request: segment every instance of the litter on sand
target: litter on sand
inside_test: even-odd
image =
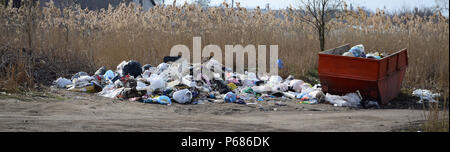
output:
[[[354,107],[359,106],[362,99],[355,93],[350,93],[344,96],[337,96],[323,93],[319,84],[312,87],[312,85],[303,81],[290,76],[285,79],[277,75],[258,75],[251,72],[237,73],[226,67],[221,70],[214,69],[217,67],[224,66],[212,58],[201,64],[188,64],[183,58],[177,57],[166,57],[162,63],[155,67],[148,64],[143,65],[136,60],[125,61],[121,62],[114,71],[103,66],[96,71],[94,75],[90,76],[85,72],[79,72],[72,76],[71,80],[64,78],[58,78],[54,83],[57,88],[65,88],[71,91],[96,93],[100,96],[109,98],[124,99],[146,103],[154,103],[166,105],[171,105],[173,101],[182,104],[204,104],[207,102],[218,103],[255,104],[258,102],[269,101],[279,99],[278,101],[289,99],[301,104],[315,104],[328,102],[336,106],[345,106]],[[192,70],[207,69],[203,73],[193,77]],[[279,68],[283,68],[282,61],[279,59]]]

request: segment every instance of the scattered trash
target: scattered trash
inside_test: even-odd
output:
[[[72,84],[72,81],[68,79],[60,77],[59,79],[58,77],[58,79],[54,81],[54,85],[55,84],[57,88],[66,88],[66,86]]]
[[[77,72],[71,79],[59,78],[55,81],[55,86],[59,88],[67,88],[71,91],[98,93],[99,96],[110,98],[125,99],[129,101],[136,101],[146,103],[157,103],[165,105],[171,105],[173,101],[182,104],[204,104],[208,102],[217,103],[224,103],[247,104],[247,105],[278,101],[273,104],[285,107],[287,98],[305,104],[315,104],[326,98],[319,86],[313,86],[301,80],[296,79],[292,76],[289,76],[285,79],[277,75],[258,75],[252,72],[238,73],[234,72],[229,68],[225,67],[217,61],[212,58],[202,64],[187,64],[186,60],[178,56],[176,57],[165,57],[163,62],[156,67],[146,64],[141,67],[140,63],[133,60],[121,62],[114,71],[103,66],[97,70],[93,76],[89,76],[86,72]],[[338,105],[353,105],[355,101],[351,95],[347,97],[341,97],[339,101],[329,102]],[[192,70],[206,69],[208,71],[194,77]],[[283,62],[278,60],[279,68],[283,68]]]
[[[122,74],[125,75],[130,75],[134,77],[137,77],[141,75],[142,73],[142,68],[140,63],[136,61],[132,60],[128,62],[123,66]]]
[[[326,101],[332,104],[337,107],[357,107],[359,106],[362,99],[361,99],[357,93],[348,93],[344,96],[332,95],[328,93],[325,96],[325,101]]]
[[[433,103],[437,103],[438,101],[434,99],[440,97],[440,94],[438,93],[434,93],[429,90],[421,89],[417,89],[413,91],[412,95],[418,97],[420,97],[420,100],[416,103],[422,104],[424,100],[425,101],[428,101]]]
[[[68,89],[69,91],[80,92],[95,93],[100,92],[102,88],[97,85],[93,83],[85,83],[87,84],[75,85],[77,86],[72,86],[69,88]]]
[[[71,77],[71,80],[73,80],[77,78],[80,78],[82,76],[90,76],[85,72],[79,72],[75,74]]]
[[[163,62],[165,63],[174,62],[181,58],[181,56],[166,56],[165,58],[164,56]]]
[[[364,108],[368,109],[373,108],[379,109],[380,107],[380,106],[377,101],[367,101],[365,102],[364,103]]]
[[[149,64],[145,64],[142,68],[142,71],[150,70],[151,67],[153,67]]]
[[[361,44],[354,46],[347,52],[345,52],[341,55],[343,56],[356,57],[368,58],[375,59],[379,60],[386,56],[386,55],[382,53],[380,54],[379,52],[369,53],[366,54],[364,48],[365,47]]]
[[[260,97],[256,100],[259,101],[263,101],[265,100],[261,97]]]

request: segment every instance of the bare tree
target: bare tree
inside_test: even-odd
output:
[[[300,6],[300,10],[302,13],[300,17],[300,19],[304,22],[308,23],[313,26],[319,36],[320,46],[321,51],[324,51],[325,43],[325,36],[329,31],[330,29],[328,25],[327,27],[327,23],[333,18],[336,11],[339,10],[344,1],[340,0],[300,0],[301,5]]]

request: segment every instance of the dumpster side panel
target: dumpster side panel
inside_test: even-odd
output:
[[[378,81],[379,90],[380,94],[381,95],[379,99],[383,104],[387,104],[390,100],[394,99],[400,92],[401,86],[405,72],[406,69],[402,69],[404,70],[397,71],[391,74],[390,76]]]
[[[320,78],[322,86],[322,91],[333,94],[338,95],[344,95],[347,93],[353,92],[360,91],[360,92],[364,99],[378,99],[379,96],[378,91],[377,85],[377,81],[373,81],[359,80],[348,78],[331,76],[327,76],[321,75]]]
[[[407,50],[405,49],[400,51],[393,54],[385,59],[381,60],[380,63],[380,71],[386,71],[385,77],[381,77],[381,78],[378,82],[378,89],[380,95],[381,95],[379,99],[383,104],[387,104],[390,100],[394,99],[400,92],[400,91],[404,76],[406,72],[406,68],[408,64],[407,59]],[[384,66],[385,68],[387,70],[384,70]]]
[[[324,54],[319,54],[319,59],[318,70],[319,74],[333,76],[349,78],[355,79],[362,80],[374,81],[378,79],[378,71],[379,65],[378,61],[370,59],[359,58],[343,56],[332,55]]]

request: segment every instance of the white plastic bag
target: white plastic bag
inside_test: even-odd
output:
[[[418,97],[420,97],[420,99],[417,103],[421,104],[424,101],[435,102],[433,103],[437,102],[439,102],[434,99],[440,96],[440,94],[438,93],[433,93],[429,90],[421,89],[417,89],[413,91],[412,95]]]
[[[169,68],[169,64],[165,63],[162,63],[158,65],[157,68],[159,71],[160,72],[162,72]]]
[[[264,86],[266,85],[262,86],[254,86],[250,88],[252,88],[254,92],[259,93],[263,93],[272,91],[272,88],[268,86]]]
[[[123,70],[124,66],[129,62],[125,61],[122,61],[117,67],[117,68],[116,72],[121,76],[123,76]]]
[[[144,83],[140,81],[137,81],[136,91],[137,90],[139,91],[148,90],[148,86]]]
[[[279,84],[284,80],[279,76],[271,76],[268,82],[270,84]]]
[[[184,90],[176,91],[173,95],[173,99],[177,102],[183,104],[190,102],[192,98],[193,97],[192,92],[191,92],[187,89],[182,89]]]
[[[54,82],[57,88],[66,88],[66,86],[72,84],[72,81],[68,79],[60,77],[61,78],[59,78]]]
[[[183,77],[182,80],[182,84],[189,86],[187,87],[192,87],[196,86],[196,83],[192,80],[192,76],[191,75],[187,75]]]
[[[286,92],[288,89],[289,88],[287,84],[281,83],[283,84],[278,84],[272,87],[272,91],[275,92]]]
[[[330,95],[332,94],[327,93],[325,97],[325,101],[327,101],[334,105],[334,106],[341,107],[357,107],[359,106],[362,99],[360,99],[359,95],[356,93],[349,93],[344,96]]]
[[[166,84],[166,83],[162,78],[158,77],[151,77],[147,80],[150,82],[150,91],[154,91],[158,89],[162,89],[165,88]]]
[[[360,99],[359,95],[356,93],[347,93],[346,95],[342,97],[343,99],[349,103],[351,107],[355,107],[359,106],[362,99]]]
[[[112,84],[108,84],[110,85],[105,86],[102,91],[98,93],[98,95],[109,98],[116,98],[118,94],[119,95],[122,92],[124,88],[114,88],[116,87]]]
[[[302,85],[305,83],[301,80],[292,80],[292,82],[291,80],[289,84],[293,89],[293,90],[299,93],[302,92]]]

